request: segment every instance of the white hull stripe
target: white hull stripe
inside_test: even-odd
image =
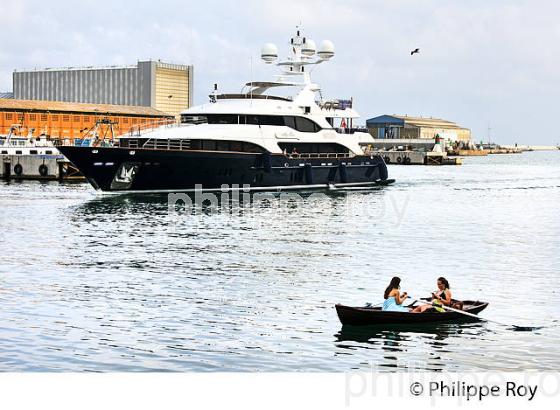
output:
[[[252,187],[245,188],[241,187],[237,188],[229,188],[223,191],[221,188],[203,189],[179,189],[157,190],[134,190],[112,191],[95,191],[102,195],[144,194],[155,193],[172,193],[217,192],[215,193],[242,192],[277,191],[275,192],[311,189],[332,189],[350,187],[367,187],[382,186],[381,184],[374,182],[361,182],[359,183],[348,183],[326,184],[295,185],[289,186]]]

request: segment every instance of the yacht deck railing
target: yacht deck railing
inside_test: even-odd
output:
[[[130,138],[126,138],[126,145],[121,145],[122,148],[157,150],[184,151],[193,150],[192,144],[190,139],[172,139],[150,138],[146,140],[141,140]],[[352,155],[349,153],[334,153],[284,153],[288,158],[295,159],[329,159],[348,158]],[[220,150],[210,150],[209,151],[222,151]],[[243,151],[234,151],[237,152],[245,152]]]
[[[296,153],[292,153],[290,154],[286,154],[289,158],[300,159],[327,158],[325,159],[332,158],[346,158],[350,157],[350,153]]]
[[[131,137],[135,136],[140,137],[142,134],[153,131],[162,127],[171,128],[178,126],[177,120],[173,118],[166,118],[164,119],[152,120],[136,125],[132,126],[129,130],[126,135],[127,137]]]

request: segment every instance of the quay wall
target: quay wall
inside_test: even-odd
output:
[[[9,180],[53,180],[84,179],[62,155],[0,155],[0,179]]]

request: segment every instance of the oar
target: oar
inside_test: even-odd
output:
[[[520,331],[532,331],[543,327],[529,327],[513,325],[502,323],[497,321],[484,318],[474,314],[457,309],[446,306],[442,304],[435,305],[432,303],[430,303],[434,306],[440,307],[446,310],[451,311],[458,313],[481,320],[498,324],[504,326],[508,327],[509,330]]]
[[[410,308],[417,302],[421,300],[417,299],[416,299],[412,301],[413,302],[406,306],[406,307]],[[408,296],[406,297],[412,299],[412,297]]]

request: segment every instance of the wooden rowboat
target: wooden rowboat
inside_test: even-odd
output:
[[[474,320],[463,314],[450,311],[443,312],[429,311],[421,313],[382,311],[382,307],[354,307],[337,304],[335,306],[339,319],[343,325],[351,325],[355,326],[368,325],[391,324],[412,324]],[[477,314],[483,310],[488,306],[488,302],[474,301],[463,301],[463,311],[472,314]]]

